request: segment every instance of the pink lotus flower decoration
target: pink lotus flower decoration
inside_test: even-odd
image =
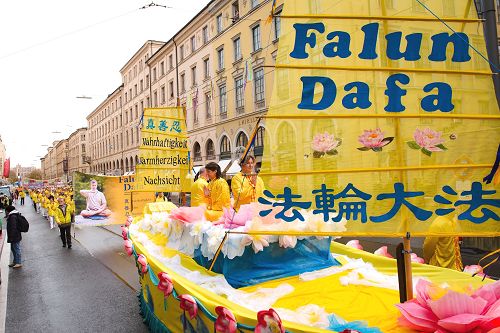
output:
[[[469,266],[465,266],[463,271],[472,275],[481,277],[485,277],[485,275],[483,272],[483,267],[479,265],[467,265]]]
[[[158,289],[164,293],[164,297],[166,297],[170,295],[173,291],[173,283],[169,275],[165,272],[159,272],[158,275],[159,281],[158,285]]]
[[[418,256],[417,254],[413,253],[411,253],[411,261],[414,262],[424,264],[425,262],[423,258],[419,257]]]
[[[363,248],[361,244],[360,245],[359,240],[351,240],[347,242],[346,245],[347,246],[361,250],[363,250]]]
[[[215,331],[222,333],[235,333],[237,329],[237,323],[235,318],[231,311],[226,308],[221,306],[216,306],[215,310],[218,316],[215,322]]]
[[[184,294],[179,296],[180,303],[180,307],[183,311],[187,311],[191,319],[191,320],[195,318],[197,314],[198,310],[198,306],[196,300],[190,295]]]
[[[223,208],[223,214],[220,219],[215,224],[224,224],[224,228],[232,229],[241,226],[245,226],[246,222],[252,220],[254,213],[254,209],[252,205],[247,204],[240,206],[239,211],[235,213],[233,208]]]
[[[383,256],[389,258],[393,258],[393,257],[389,252],[388,254],[388,250],[387,246],[383,246],[378,249],[374,251],[374,254],[381,256]]]
[[[500,281],[483,286],[470,295],[450,290],[440,298],[433,298],[433,291],[439,288],[424,280],[419,280],[416,286],[417,295],[416,298],[401,304],[396,304],[402,315],[399,319],[401,325],[414,329],[420,332],[461,333],[486,333],[496,328],[500,327]]]
[[[170,218],[180,221],[184,223],[192,223],[192,222],[205,220],[204,213],[207,207],[201,206],[194,207],[179,207],[171,211]]]
[[[124,226],[121,226],[122,234],[122,238],[125,240],[129,239],[128,238],[128,228]]]
[[[384,132],[382,132],[380,128],[373,130],[364,130],[363,134],[358,137],[358,141],[364,146],[356,149],[364,151],[371,150],[377,152],[381,152],[383,147],[391,143],[394,139],[394,137],[384,137]]]
[[[126,225],[127,227],[131,225],[130,224],[133,222],[133,218],[131,215],[127,216],[126,223]]]
[[[258,323],[254,331],[256,333],[284,333],[285,331],[280,318],[274,309],[270,308],[272,309],[267,310],[259,311],[257,315]]]
[[[432,152],[437,152],[447,150],[447,148],[443,145],[444,141],[442,137],[442,132],[438,132],[428,128],[421,130],[417,128],[414,133],[414,137],[415,141],[410,141],[407,143],[410,148],[417,150],[421,150],[421,152],[428,156],[431,156]]]
[[[341,145],[342,141],[341,139],[337,139],[332,135],[327,132],[323,133],[319,133],[314,136],[313,141],[311,145],[313,150],[313,155],[315,158],[319,158],[325,155],[325,154],[330,155],[337,155],[338,153],[337,149]]]
[[[138,257],[137,261],[139,265],[140,272],[143,274],[145,274],[148,270],[148,265],[146,257],[144,255],[140,254]]]
[[[133,252],[133,245],[132,241],[127,239],[128,240],[124,240],[124,245],[125,251],[129,257],[130,256],[131,256]]]

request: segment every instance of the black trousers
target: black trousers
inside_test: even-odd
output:
[[[60,225],[59,227],[60,231],[60,235],[63,245],[71,245],[71,224],[69,223],[66,225]]]
[[[21,197],[20,200],[20,204],[23,205],[24,205],[24,197]]]

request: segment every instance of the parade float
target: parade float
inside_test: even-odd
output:
[[[493,180],[499,138],[499,114],[483,37],[472,1],[452,1],[453,13],[439,0],[412,2],[372,1],[348,2],[286,0],[281,18],[283,31],[276,60],[273,96],[265,122],[267,135],[261,173],[267,189],[257,202],[241,206],[238,212],[225,208],[222,217],[213,223],[206,220],[203,207],[178,207],[169,202],[147,204],[142,214],[128,219],[123,231],[126,252],[136,260],[141,286],[139,297],[141,313],[152,332],[488,332],[500,327],[500,285],[481,274],[445,269],[411,261],[411,237],[500,236],[499,210],[500,202]],[[136,191],[166,191],[188,189],[190,161],[182,108],[145,109],[142,133],[141,164],[137,166]],[[404,238],[404,280],[400,277],[395,260],[334,242],[334,238],[343,236]],[[158,156],[166,157],[165,163],[158,163]],[[168,163],[170,156],[180,163]]]

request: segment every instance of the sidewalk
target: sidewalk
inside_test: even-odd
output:
[[[7,245],[3,247],[2,270],[9,272],[2,276],[2,290],[8,283],[6,308],[0,309],[4,314],[6,310],[5,332],[148,332],[147,327],[143,324],[135,292],[126,285],[76,241],[73,241],[73,249],[63,248],[57,228],[50,230],[48,222],[34,211],[31,202],[27,197],[26,206],[17,206],[18,210],[30,221],[30,231],[24,234],[21,242],[23,267],[18,269],[6,268],[9,258],[11,248]],[[0,299],[0,307],[4,303]]]

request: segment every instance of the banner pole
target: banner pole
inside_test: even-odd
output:
[[[412,276],[411,253],[411,245],[410,232],[407,232],[406,237],[403,238],[404,261],[405,270],[406,290],[407,300],[409,300],[413,299],[413,289]]]

